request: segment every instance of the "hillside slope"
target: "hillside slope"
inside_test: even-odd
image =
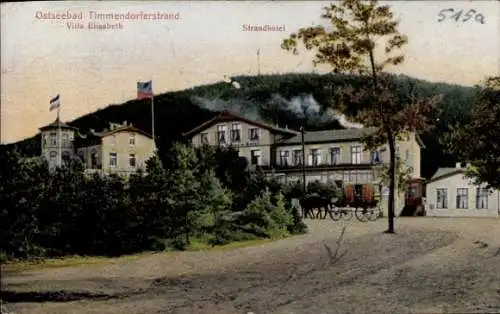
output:
[[[160,149],[168,147],[172,142],[182,140],[181,134],[215,115],[223,109],[228,109],[240,115],[295,129],[304,124],[307,130],[317,130],[341,127],[336,116],[325,110],[334,102],[332,91],[336,86],[346,83],[362,88],[364,81],[358,77],[350,76],[310,74],[285,74],[283,75],[245,76],[232,78],[240,83],[241,88],[237,89],[225,82],[195,87],[185,90],[160,94],[155,96],[156,133]],[[404,92],[410,82],[414,82],[418,93],[425,96],[443,94],[443,100],[440,107],[438,132],[422,135],[427,148],[423,153],[422,175],[426,177],[432,175],[438,165],[447,165],[455,162],[443,154],[441,146],[438,141],[439,136],[449,123],[466,117],[474,96],[474,88],[442,83],[433,83],[399,75],[397,79],[400,92]],[[147,131],[151,131],[150,103],[146,100],[131,100],[121,104],[113,104],[105,108],[78,118],[68,123],[84,132],[91,128],[97,130],[107,127],[108,121],[115,122],[129,121],[138,127]],[[38,155],[40,151],[40,139],[38,135],[13,144],[5,145],[3,149],[16,148],[26,155]],[[354,116],[359,108],[349,108],[347,115]]]

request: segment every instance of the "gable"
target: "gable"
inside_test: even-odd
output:
[[[209,128],[218,123],[226,122],[242,122],[254,126],[265,129],[273,133],[285,134],[292,135],[296,135],[300,133],[298,132],[287,129],[277,127],[261,122],[249,119],[235,115],[230,112],[226,110],[222,112],[222,113],[187,132],[183,133],[183,136],[190,137],[203,131]]]
[[[439,168],[431,178],[429,181],[429,183],[437,181],[453,176],[461,174],[463,177],[465,174],[465,170],[461,168]]]

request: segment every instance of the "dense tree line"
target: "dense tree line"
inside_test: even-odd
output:
[[[0,155],[0,255],[1,259],[58,256],[71,254],[113,256],[149,250],[182,249],[188,247],[193,238],[214,245],[241,240],[280,237],[296,233],[304,233],[306,229],[297,210],[291,207],[292,190],[261,175],[252,177],[245,171],[246,167],[233,151],[216,150],[206,147],[198,149],[175,143],[164,155],[170,162],[164,165],[156,155],[147,162],[147,168],[133,175],[127,180],[119,176],[98,174],[90,175],[85,173],[80,160],[74,159],[66,166],[55,171],[49,171],[46,161],[40,158],[27,158],[14,151]]]
[[[298,129],[303,123],[307,130],[317,130],[341,127],[334,119],[325,119],[325,115],[318,115],[311,111],[300,114],[273,100],[273,95],[279,95],[288,100],[304,94],[311,95],[322,109],[330,107],[336,96],[334,91],[337,86],[348,84],[362,90],[367,83],[362,77],[336,74],[285,74],[279,75],[245,76],[233,77],[243,87],[236,89],[224,82],[196,87],[182,91],[164,93],[155,96],[156,132],[162,160],[172,143],[183,140],[182,134],[216,115],[222,106],[241,114],[249,113],[256,114],[267,122]],[[422,151],[422,175],[429,178],[439,166],[451,166],[455,163],[454,155],[447,154],[441,141],[442,134],[449,130],[448,125],[468,119],[474,97],[474,88],[419,80],[398,74],[395,78],[399,93],[405,94],[411,84],[416,92],[423,97],[443,95],[435,116],[438,129],[421,134],[427,149]],[[132,100],[122,104],[112,105],[79,118],[69,123],[84,132],[91,128],[98,130],[108,127],[108,121],[121,122],[125,120],[146,131],[151,130],[151,120],[149,106],[146,100]],[[41,150],[39,135],[16,143],[2,147],[2,151],[16,148],[25,155],[38,156]],[[349,107],[346,113],[355,116],[360,108],[354,105]],[[202,106],[196,101],[196,97],[213,101]]]
[[[476,86],[475,100],[471,109],[470,117],[453,125],[445,135],[443,142],[449,152],[457,156],[463,161],[469,163],[468,176],[472,178],[476,183],[485,184],[488,188],[500,189],[500,76],[495,77],[490,77],[480,84]]]

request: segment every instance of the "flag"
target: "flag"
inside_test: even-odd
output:
[[[152,82],[153,81],[149,81],[147,82],[137,82],[137,99],[151,98],[153,97]]]
[[[51,111],[60,107],[60,96],[58,93],[58,95],[51,99],[50,101],[50,105],[49,110]]]

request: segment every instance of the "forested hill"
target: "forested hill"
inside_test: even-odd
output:
[[[160,150],[174,141],[182,140],[181,133],[191,129],[225,109],[229,109],[237,114],[291,128],[298,128],[302,123],[309,130],[332,128],[340,128],[339,124],[333,116],[323,110],[333,103],[332,89],[347,82],[362,89],[364,82],[358,77],[352,76],[309,74],[286,74],[282,75],[246,76],[232,78],[242,86],[238,89],[231,84],[224,82],[191,88],[186,90],[155,95],[156,133]],[[474,88],[419,80],[401,75],[396,77],[399,91],[403,92],[407,89],[410,82],[414,82],[416,91],[421,95],[428,96],[442,94],[443,100],[440,107],[438,132],[422,135],[427,148],[423,153],[422,175],[428,178],[439,166],[454,164],[454,159],[443,155],[441,147],[438,142],[438,138],[447,125],[458,119],[466,118],[474,97]],[[115,122],[128,121],[147,132],[151,130],[150,102],[146,100],[131,100],[122,104],[112,105],[81,117],[68,123],[85,132],[90,128],[98,130],[108,127],[108,121]],[[39,135],[13,144],[5,145],[4,150],[16,147],[25,155],[37,155],[41,152]],[[348,115],[354,115],[358,108],[349,108]]]

